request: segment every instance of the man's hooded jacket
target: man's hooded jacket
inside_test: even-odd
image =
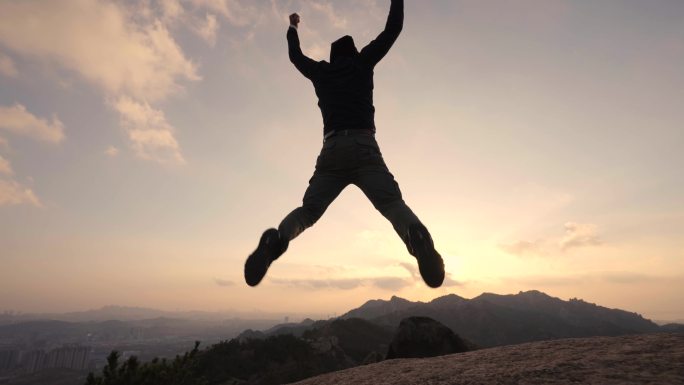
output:
[[[398,37],[403,27],[404,9],[403,0],[392,0],[386,27],[375,40],[371,42],[359,52],[351,36],[344,36],[331,44],[330,62],[322,61],[317,62],[303,55],[296,27],[289,27],[287,36],[290,60],[303,75],[312,81],[319,100],[318,104],[322,112],[324,127],[324,135],[335,130],[358,129],[375,130],[373,98],[373,73],[375,65],[386,55]]]

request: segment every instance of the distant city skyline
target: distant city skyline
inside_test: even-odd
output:
[[[654,320],[684,319],[681,294],[684,290],[684,150],[684,108],[684,2],[674,0],[577,2],[568,0],[442,0],[406,1],[405,27],[393,50],[375,70],[377,141],[408,202],[430,229],[446,264],[447,283],[439,290],[427,289],[416,271],[416,264],[389,224],[354,186],[347,188],[314,227],[295,240],[258,288],[247,288],[242,277],[244,259],[256,247],[258,236],[300,203],[322,141],[322,124],[313,88],[288,61],[285,36],[290,12],[301,14],[300,35],[304,52],[317,60],[327,60],[329,43],[350,33],[361,47],[382,31],[390,1],[240,0],[160,0],[116,2],[104,0],[0,1],[0,309],[36,313],[78,311],[116,305],[175,310],[260,312],[290,314],[339,314],[372,298],[400,297],[425,301],[451,292],[470,299],[484,292],[508,294],[535,289],[563,299],[576,297],[605,306],[634,311]]]

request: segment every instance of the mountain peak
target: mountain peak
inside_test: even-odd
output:
[[[537,297],[548,298],[552,298],[547,294],[537,290],[530,290],[528,291],[521,291],[516,295],[520,296]]]
[[[393,295],[388,301],[380,299],[370,300],[358,308],[350,311],[340,317],[344,319],[351,318],[358,318],[371,319],[383,315],[397,311],[400,311],[423,302],[412,302],[406,299]]]
[[[469,301],[468,300],[455,294],[450,294],[436,298],[429,302],[429,304],[440,305],[452,305],[459,304],[465,302]]]

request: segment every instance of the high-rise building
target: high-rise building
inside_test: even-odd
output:
[[[15,349],[11,350],[0,350],[0,372],[5,371],[11,370],[17,367],[19,363],[19,351]]]
[[[37,350],[31,351],[23,355],[22,360],[22,366],[26,372],[33,373],[44,369],[55,368],[62,368],[80,370],[88,369],[89,361],[90,348],[81,346],[65,346],[65,347],[54,349],[48,352],[41,350]]]

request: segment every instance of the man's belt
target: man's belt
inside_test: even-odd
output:
[[[324,135],[324,141],[325,141],[332,137],[337,136],[350,136],[354,135],[375,136],[375,130],[371,129],[346,129],[344,130],[333,130],[329,132]]]

